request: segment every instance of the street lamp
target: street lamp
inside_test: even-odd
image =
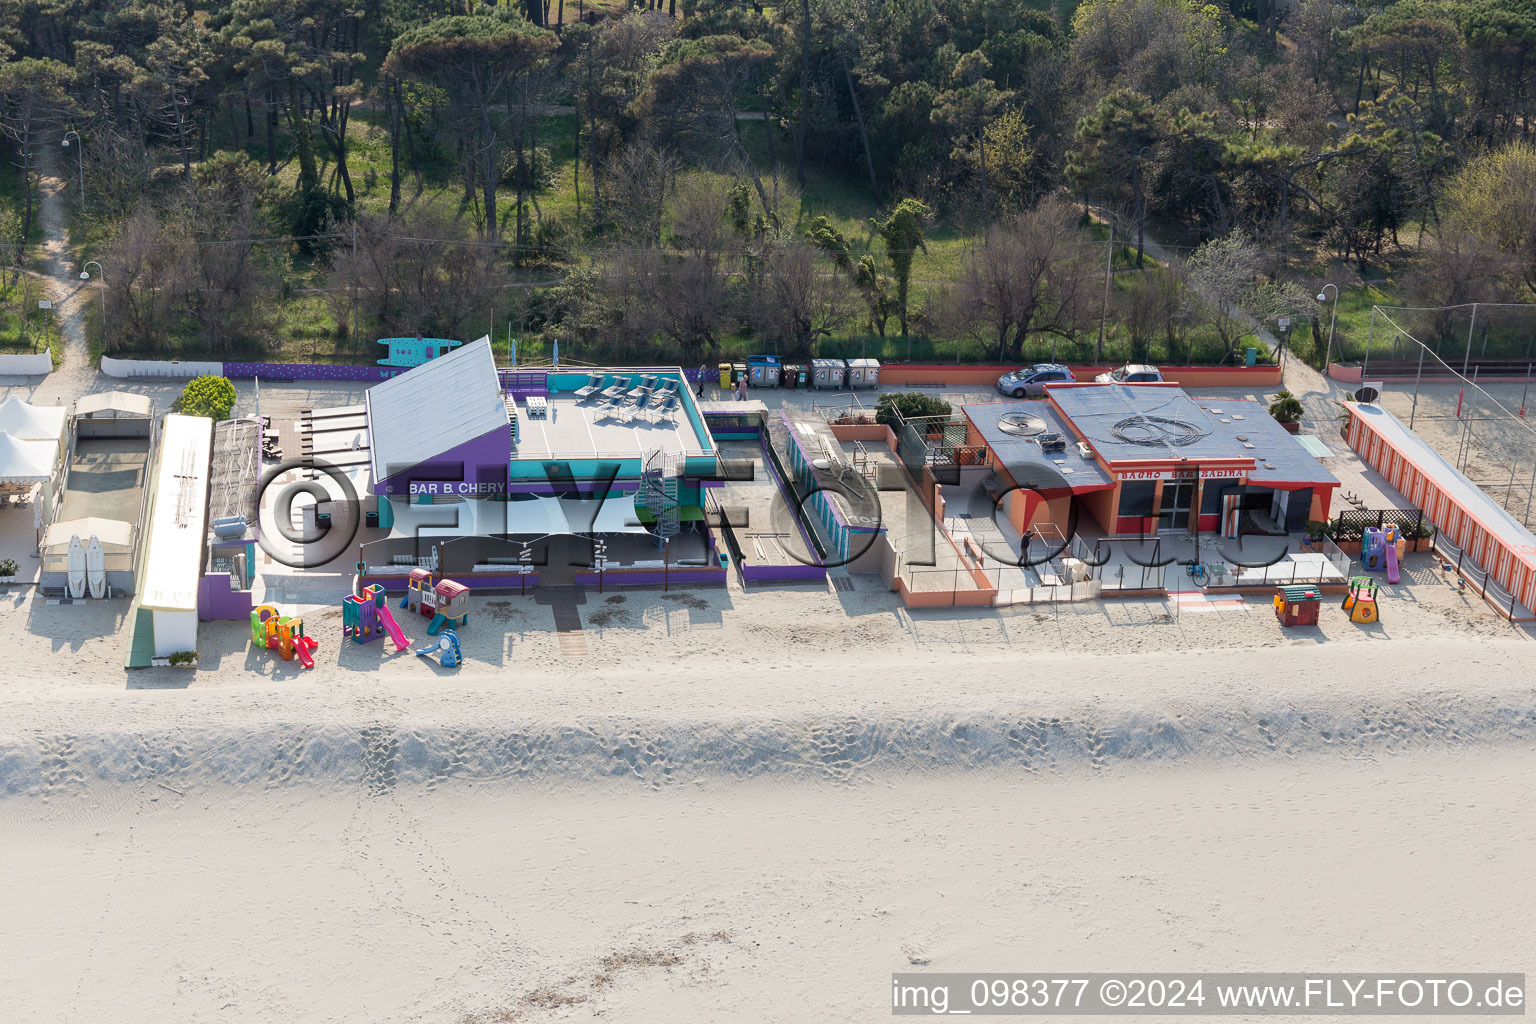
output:
[[[98,288],[101,304],[101,316],[102,346],[104,352],[106,348],[106,315],[104,270],[98,261],[92,260],[85,263],[79,277],[83,283],[92,279],[88,270],[84,269],[94,265],[98,268],[99,281]]]
[[[1319,303],[1327,301],[1327,289],[1333,289],[1333,305],[1323,370],[1324,376],[1328,376],[1331,357],[1331,351],[1337,314],[1338,290],[1337,285],[1330,283],[1324,285],[1322,289],[1316,298]]]
[[[70,147],[70,136],[74,137],[77,144],[76,149],[82,214],[85,210],[85,196],[83,172],[83,143],[78,133],[73,130],[67,130],[62,138],[61,146],[66,149]]]

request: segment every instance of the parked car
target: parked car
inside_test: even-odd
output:
[[[1153,366],[1141,364],[1129,364],[1096,376],[1094,380],[1098,383],[1119,383],[1126,384],[1163,382],[1164,378],[1159,369]]]
[[[1074,382],[1075,378],[1070,369],[1060,364],[1038,363],[1004,375],[997,382],[998,390],[1003,394],[1018,398],[1043,396],[1045,392],[1045,384],[1052,383]]]

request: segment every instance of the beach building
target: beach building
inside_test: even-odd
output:
[[[967,404],[960,408],[966,424],[966,461],[994,468],[1007,494],[1002,503],[1014,528],[1021,532],[1050,524],[1064,532],[1075,503],[1077,531],[1112,536],[1140,536],[1159,533],[1275,534],[1300,532],[1309,520],[1327,520],[1337,480],[1311,451],[1270,416],[1263,403],[1248,400],[1192,398],[1175,384],[1083,384],[1050,385],[1044,402]]]
[[[129,662],[197,649],[199,583],[204,565],[213,423],[212,419],[173,414],[164,417],[140,572],[142,581],[134,607],[134,635]]]
[[[70,422],[60,500],[51,519],[45,521],[39,587],[46,597],[125,595],[136,593],[138,557],[149,495],[147,482],[156,429],[152,403],[146,396],[122,392],[103,392],[77,399]],[[93,536],[100,543],[104,560],[105,588],[82,585],[81,568],[77,563],[72,586],[69,555],[78,537],[81,548],[89,550]]]
[[[361,556],[378,582],[400,586],[411,568],[424,567],[477,586],[527,586],[530,582],[605,583],[685,582],[723,579],[704,520],[704,485],[717,475],[716,450],[680,367],[615,370],[524,368],[498,372],[489,342],[473,342],[369,389],[362,408],[310,412],[311,432],[344,420],[332,438],[353,435],[350,444],[312,442],[306,451],[327,462],[334,453],[359,497],[367,497]]]

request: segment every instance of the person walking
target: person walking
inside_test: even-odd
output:
[[[696,391],[697,397],[702,400],[704,396],[704,392],[706,371],[706,366],[702,364],[698,370],[697,386]]]
[[[738,401],[747,401],[748,384],[746,375],[743,374],[738,377],[737,388],[737,397]]]

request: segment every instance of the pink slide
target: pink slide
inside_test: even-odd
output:
[[[295,638],[295,652],[298,659],[307,670],[314,667],[315,663],[311,652],[319,645],[315,640],[306,636]]]
[[[409,645],[409,641],[392,615],[387,605],[380,605],[376,610],[379,620],[383,625],[397,651],[405,651]]]
[[[1389,543],[1384,545],[1384,558],[1388,583],[1397,584],[1400,580],[1396,545]]]

